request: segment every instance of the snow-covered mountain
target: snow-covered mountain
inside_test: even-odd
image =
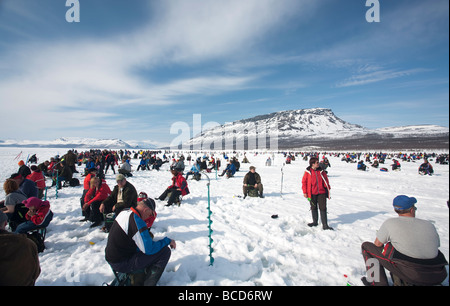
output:
[[[197,149],[201,148],[206,150],[219,147],[225,149],[241,147],[246,149],[261,148],[259,140],[255,146],[255,139],[267,140],[265,144],[269,147],[269,139],[278,138],[278,148],[297,148],[311,146],[325,147],[330,148],[339,146],[344,143],[353,147],[361,143],[369,147],[372,142],[377,144],[386,143],[386,149],[391,145],[387,140],[395,138],[398,144],[398,139],[408,139],[411,145],[411,138],[422,137],[448,137],[449,128],[432,125],[424,125],[375,129],[369,129],[359,125],[349,123],[337,117],[331,109],[319,108],[284,111],[258,116],[229,123],[207,130],[196,136],[183,145]],[[446,144],[448,148],[448,139]]]
[[[40,140],[22,140],[24,141],[10,140],[0,141],[0,146],[17,147],[42,147],[65,148],[80,148],[119,149],[148,148],[154,148],[150,144],[142,143],[130,145],[130,144],[122,140],[118,139],[99,139],[89,138],[67,137],[62,137],[52,141]]]

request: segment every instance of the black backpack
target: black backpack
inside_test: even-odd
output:
[[[43,228],[43,233],[41,230],[37,230],[30,232],[27,233],[27,238],[33,241],[36,245],[39,253],[43,252],[45,250],[45,246],[44,242],[45,238],[45,234],[46,230],[44,229]]]
[[[72,178],[69,183],[69,184],[71,187],[75,187],[80,185],[80,183],[79,179],[75,178]]]

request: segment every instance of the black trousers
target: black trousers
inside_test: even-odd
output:
[[[167,188],[159,197],[160,200],[164,201],[169,194],[170,194],[168,201],[168,205],[171,205],[175,203],[181,194],[181,191],[176,189],[177,188],[173,188],[169,187],[171,188]]]
[[[317,195],[311,195],[311,203],[310,201],[311,206],[311,210],[317,210],[326,211],[327,209],[327,205],[326,207],[327,201],[327,194],[319,194]]]

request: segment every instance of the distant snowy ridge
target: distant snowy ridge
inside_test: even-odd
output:
[[[376,133],[385,134],[391,134],[395,137],[403,136],[405,135],[412,136],[435,135],[445,134],[449,134],[449,128],[435,125],[414,125],[410,126],[392,127],[381,128],[374,130]]]
[[[277,112],[228,123],[206,130],[188,141],[184,145],[196,148],[202,147],[208,149],[211,143],[215,146],[232,142],[238,143],[242,141],[246,142],[253,138],[261,137],[270,137],[278,136],[279,148],[290,148],[301,147],[303,143],[307,145],[313,142],[317,145],[319,140],[333,141],[337,143],[342,140],[370,138],[370,141],[382,139],[398,139],[421,137],[437,137],[448,136],[449,128],[433,125],[424,125],[371,129],[355,124],[349,123],[337,117],[331,109],[321,108],[312,108]],[[251,149],[251,145],[245,144],[246,149]]]
[[[88,138],[66,137],[62,137],[52,141],[34,140],[25,140],[21,141],[13,140],[0,140],[0,146],[7,147],[41,147],[68,148],[78,148],[119,149],[133,149],[137,148],[148,149],[153,149],[156,147],[150,143],[146,142],[133,143],[132,145],[120,139],[102,139]]]

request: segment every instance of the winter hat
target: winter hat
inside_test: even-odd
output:
[[[154,200],[150,198],[146,198],[148,199],[144,199],[142,202],[148,207],[152,210],[155,211],[156,205]]]
[[[123,174],[118,174],[116,177],[116,181],[121,181],[126,178],[125,177]]]
[[[26,207],[29,208],[33,207],[37,209],[43,205],[49,205],[49,202],[47,201],[42,201],[36,197],[31,197],[26,200],[23,201],[22,204],[25,204]]]
[[[39,169],[38,168],[36,165],[32,165],[30,168],[31,171],[35,171]]]
[[[20,160],[18,163],[19,166],[23,166],[25,164],[23,160]]]
[[[400,195],[393,199],[393,205],[395,210],[406,210],[412,207],[416,202],[417,204],[417,199],[413,197],[409,197],[405,195]]]
[[[148,198],[148,195],[144,192],[140,192],[138,195],[138,196],[137,200],[140,201],[141,201]]]

